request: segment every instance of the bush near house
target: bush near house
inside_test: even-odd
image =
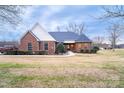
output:
[[[18,51],[5,51],[4,54],[7,55],[30,55],[34,54],[30,51],[20,51],[16,50]]]
[[[35,51],[34,54],[37,55],[48,55],[48,52],[46,51]]]
[[[101,50],[98,48],[100,47],[94,46],[92,50],[91,48],[91,53],[97,53],[97,51]]]
[[[97,53],[97,52],[99,49],[100,48],[95,46],[91,49],[81,49],[80,52],[83,53]]]
[[[65,53],[65,48],[63,44],[61,43],[57,45],[56,49],[55,53],[56,51],[56,54],[60,54]]]
[[[7,51],[3,53],[6,55],[46,55],[48,53],[45,51],[20,51],[16,50],[18,51]]]
[[[99,49],[100,51],[99,47],[95,46],[94,45],[93,49],[98,51]]]
[[[97,53],[98,50],[94,49],[91,49],[90,53]]]
[[[90,50],[86,49],[81,49],[80,52],[83,53],[90,53]]]

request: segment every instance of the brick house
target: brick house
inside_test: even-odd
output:
[[[87,36],[83,35],[85,34],[79,35],[73,32],[48,32],[46,31],[37,23],[31,30],[26,32],[26,34],[22,37],[20,41],[19,50],[26,51],[47,51],[49,55],[50,54],[55,54],[56,45],[59,43],[63,43],[65,47],[65,49],[68,49],[75,52],[80,52],[81,49],[89,49],[91,48],[91,44],[92,42]]]

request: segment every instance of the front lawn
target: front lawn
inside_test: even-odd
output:
[[[0,87],[54,87],[54,88],[58,87],[62,87],[66,88],[71,87],[81,87],[79,88],[86,87],[124,87],[124,51],[123,49],[119,49],[114,51],[110,50],[99,51],[98,54],[76,54],[75,56],[65,57],[60,57],[52,56],[54,57],[35,56],[32,55],[28,56],[17,56],[11,55],[13,56],[1,55],[0,58]]]

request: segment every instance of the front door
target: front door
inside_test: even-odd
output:
[[[65,47],[68,51],[69,50],[74,51],[75,49],[75,44],[73,43],[71,44],[66,44]]]

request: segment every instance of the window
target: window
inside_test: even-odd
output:
[[[48,42],[45,42],[44,45],[44,50],[48,50]]]
[[[28,43],[28,50],[31,51],[32,51],[32,44],[30,43]]]
[[[78,48],[81,48],[82,46],[82,44],[80,42],[78,45]]]
[[[88,44],[86,43],[84,43],[84,46],[88,46]]]

